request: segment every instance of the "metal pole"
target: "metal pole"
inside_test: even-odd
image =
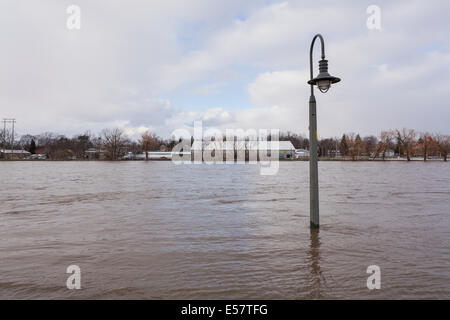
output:
[[[318,175],[318,165],[317,142],[317,124],[316,107],[316,103],[315,96],[311,94],[309,102],[309,120],[310,142],[310,162],[309,160],[310,168],[310,227],[315,229],[319,227],[319,198]]]

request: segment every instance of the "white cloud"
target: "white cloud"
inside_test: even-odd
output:
[[[150,2],[130,1],[125,5],[120,1],[77,1],[82,11],[82,30],[69,32],[66,28],[66,4],[52,1],[33,2],[18,0],[0,3],[0,35],[3,49],[0,54],[0,117],[16,117],[19,133],[36,133],[50,131],[72,134],[89,129],[95,132],[110,126],[121,126],[134,136],[148,129],[167,136],[175,128],[190,128],[194,119],[202,119],[210,125],[246,128],[277,128],[307,133],[309,87],[305,84],[309,76],[308,55],[311,38],[318,30],[325,36],[327,56],[331,73],[343,79],[326,94],[317,94],[319,125],[321,135],[338,135],[346,131],[376,133],[385,128],[406,126],[429,131],[448,131],[450,112],[446,102],[450,99],[449,59],[450,51],[446,38],[450,26],[446,14],[450,9],[450,2],[441,0],[398,2],[380,0],[382,31],[366,30],[366,4],[356,0],[343,2],[327,1],[291,1],[269,4],[264,1],[220,1],[212,3],[207,0]],[[198,107],[191,103],[192,109],[173,104],[185,85],[195,88],[189,92],[211,101]],[[235,108],[225,108],[222,95],[237,95]],[[314,65],[315,73],[320,46],[317,42]],[[240,91],[233,85],[244,82]],[[248,93],[247,100],[238,94]]]

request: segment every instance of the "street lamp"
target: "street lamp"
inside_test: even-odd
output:
[[[323,37],[319,34],[316,34],[312,41],[310,49],[310,79],[308,82],[311,88],[311,95],[309,101],[309,110],[310,152],[309,159],[310,157],[310,227],[315,229],[319,227],[319,200],[318,177],[318,164],[317,141],[317,127],[316,104],[314,93],[314,85],[316,85],[322,93],[327,92],[331,85],[340,81],[339,78],[332,76],[328,73],[328,60],[325,60],[325,50]],[[321,59],[319,62],[319,75],[315,78],[313,78],[313,71],[312,60],[314,43],[317,38],[319,38],[321,42]]]

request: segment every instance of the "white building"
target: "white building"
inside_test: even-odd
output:
[[[149,151],[147,152],[148,156],[148,160],[165,160],[172,159],[174,152],[170,151]],[[122,159],[127,160],[146,160],[146,153],[132,154],[130,151],[129,153],[122,157]],[[191,153],[189,152],[180,152],[181,155],[189,157]]]
[[[248,141],[244,140],[230,141],[203,141],[197,140],[193,142],[191,149],[192,155],[193,158],[195,153],[200,153],[206,151],[213,153],[218,152],[222,153],[225,161],[227,159],[245,160],[255,160],[272,156],[274,152],[278,152],[278,159],[291,159],[295,157],[295,149],[290,141],[256,141],[252,140]]]
[[[295,157],[298,158],[308,158],[309,156],[309,151],[305,149],[296,149],[295,152]]]
[[[9,159],[22,159],[30,155],[31,155],[31,153],[25,150],[18,150],[4,149],[0,149],[0,158]]]

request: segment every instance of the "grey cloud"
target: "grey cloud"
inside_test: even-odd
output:
[[[450,90],[449,65],[450,46],[446,39],[450,26],[446,15],[450,10],[450,3],[444,0],[396,2],[381,0],[377,3],[382,9],[382,31],[369,31],[366,27],[366,7],[370,4],[359,1],[291,1],[269,4],[263,1],[220,1],[213,4],[209,1],[145,1],[77,1],[82,9],[82,30],[69,32],[65,26],[67,3],[52,1],[16,1],[3,1],[0,5],[0,37],[3,49],[0,53],[0,117],[16,117],[20,133],[38,133],[43,130],[71,134],[89,129],[96,131],[108,126],[120,125],[132,128],[148,127],[166,134],[179,127],[186,127],[191,120],[202,119],[210,125],[237,127],[273,127],[300,132],[307,131],[308,67],[308,53],[311,36],[320,30],[325,36],[331,71],[344,79],[328,93],[318,97],[319,126],[323,135],[336,135],[346,131],[359,131],[363,133],[376,133],[385,128],[405,126],[432,131],[448,131]],[[211,101],[211,107],[203,110],[183,110],[169,101],[180,85],[204,81],[213,73],[222,76],[220,83],[236,81],[237,65],[262,70],[247,87],[250,101],[255,105],[252,109],[222,109],[220,99]],[[195,46],[186,51],[186,44],[180,39],[186,25],[201,35],[195,39]],[[215,86],[207,82],[197,88],[205,94]]]

